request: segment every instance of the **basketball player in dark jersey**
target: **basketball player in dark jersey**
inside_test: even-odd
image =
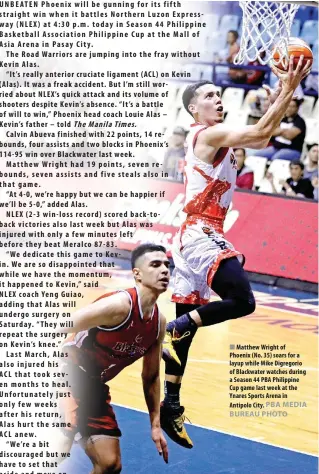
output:
[[[131,264],[136,286],[126,290],[121,290],[103,295],[92,304],[72,314],[73,329],[60,329],[59,332],[74,332],[64,342],[62,348],[67,361],[64,371],[68,372],[71,388],[71,396],[62,398],[61,414],[69,427],[63,431],[63,439],[58,452],[69,452],[74,439],[80,442],[93,464],[92,474],[121,473],[121,459],[119,439],[121,435],[110,400],[110,392],[107,383],[126,367],[143,357],[142,379],[145,398],[150,417],[152,438],[160,455],[168,462],[167,444],[160,426],[160,364],[162,345],[166,324],[164,316],[159,312],[156,302],[160,294],[166,291],[169,283],[169,261],[164,247],[151,244],[143,244],[132,251]]]

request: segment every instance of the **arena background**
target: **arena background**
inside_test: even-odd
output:
[[[196,446],[190,452],[169,441],[170,463],[166,466],[156,457],[149,435],[149,424],[140,384],[140,365],[134,364],[111,383],[112,395],[122,432],[123,473],[158,473],[172,472],[209,474],[213,473],[260,474],[305,474],[316,473],[318,469],[318,427],[317,418],[318,370],[317,345],[318,338],[317,288],[318,278],[317,255],[317,203],[300,199],[292,199],[254,192],[236,191],[225,224],[226,235],[246,256],[246,266],[252,280],[266,283],[252,283],[257,301],[257,310],[253,315],[235,322],[231,321],[199,331],[191,350],[189,362],[183,385],[182,402],[192,423],[186,426]],[[229,345],[235,343],[286,343],[289,350],[300,353],[307,373],[293,399],[297,401],[305,400],[308,407],[291,409],[287,417],[233,419],[228,414]],[[126,185],[129,191],[144,193],[143,210],[157,212],[152,219],[129,218],[131,212],[139,212],[139,201],[131,198],[114,200],[112,209],[126,211],[132,226],[126,235],[117,241],[117,246],[123,251],[111,278],[100,282],[100,287],[88,293],[82,305],[109,289],[132,285],[129,264],[130,250],[141,242],[150,241],[161,243],[169,249],[183,217],[181,212],[184,196],[184,184],[165,179],[148,179],[141,185],[132,180]],[[202,78],[213,79],[221,87],[230,86],[224,92],[226,112],[237,103],[228,119],[246,122],[247,116],[247,89],[227,83],[221,66],[206,62],[187,65],[192,74],[191,80],[171,83],[171,105],[163,124],[163,130],[168,136],[176,125],[189,129],[189,117],[181,107],[181,95],[185,85]],[[237,2],[204,3],[212,30],[217,32],[209,45],[219,48],[224,45],[223,36],[226,30],[240,24],[241,12]],[[81,474],[89,471],[90,463],[79,448],[74,446],[71,458],[62,465],[67,474]],[[294,24],[294,36],[300,36],[305,20],[317,21],[317,9],[301,6]],[[313,129],[317,124],[315,97],[306,98],[308,134],[306,140],[309,144],[314,141]],[[174,316],[170,290],[160,298],[160,306],[169,321]],[[165,190],[165,197],[157,199],[148,196],[148,192]],[[259,160],[254,172],[259,176],[264,172],[265,163]],[[149,157],[160,162],[163,157],[158,153]],[[269,71],[265,78],[270,85],[274,82]],[[299,289],[293,291],[283,287]]]

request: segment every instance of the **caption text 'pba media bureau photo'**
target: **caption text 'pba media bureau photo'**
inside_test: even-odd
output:
[[[0,474],[318,474],[318,1],[212,1],[0,0]]]

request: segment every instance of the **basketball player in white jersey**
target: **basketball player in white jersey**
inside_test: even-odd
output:
[[[237,173],[236,159],[232,147],[246,147],[258,149],[266,147],[274,131],[279,125],[299,83],[309,72],[309,62],[303,67],[303,56],[294,70],[293,57],[291,55],[288,72],[273,70],[280,80],[280,87],[273,93],[267,89],[271,105],[263,117],[254,125],[232,128],[222,124],[224,115],[222,101],[213,83],[207,81],[194,84],[187,87],[183,95],[183,105],[195,120],[187,139],[187,149],[185,171],[186,194],[184,210],[187,216],[174,241],[173,258],[175,263],[173,300],[176,304],[176,319],[168,324],[163,349],[163,357],[166,362],[165,398],[161,405],[161,425],[171,439],[187,448],[192,448],[193,444],[184,427],[184,407],[180,406],[179,394],[190,345],[198,327],[216,324],[250,314],[255,311],[255,300],[246,274],[243,269],[244,257],[225,237],[223,231],[223,223],[234,192]],[[212,290],[221,297],[221,301],[209,302]],[[253,235],[247,237],[253,246]]]

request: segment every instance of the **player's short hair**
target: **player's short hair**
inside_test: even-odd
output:
[[[143,255],[150,252],[155,252],[160,251],[165,253],[166,255],[166,248],[161,245],[159,245],[151,243],[144,243],[135,248],[132,252],[131,257],[131,265],[132,269],[135,268],[137,259],[141,257]]]
[[[242,150],[244,157],[246,157],[246,152],[245,148],[237,147],[238,148],[234,148],[234,152],[236,152],[238,150]]]
[[[291,168],[293,166],[299,166],[303,172],[305,166],[304,165],[301,161],[297,160],[294,160],[290,162],[289,167]]]
[[[187,86],[183,93],[182,98],[182,100],[184,107],[188,113],[192,116],[193,116],[191,112],[189,111],[188,107],[191,101],[194,97],[196,92],[196,90],[204,85],[209,84],[213,85],[215,84],[211,81],[200,81],[198,82]]]
[[[297,108],[299,108],[304,101],[304,99],[302,98],[293,97],[291,101],[296,103]]]
[[[230,30],[229,29],[228,34],[230,33],[234,35],[236,42],[239,37],[239,35],[238,31],[234,30]]]

